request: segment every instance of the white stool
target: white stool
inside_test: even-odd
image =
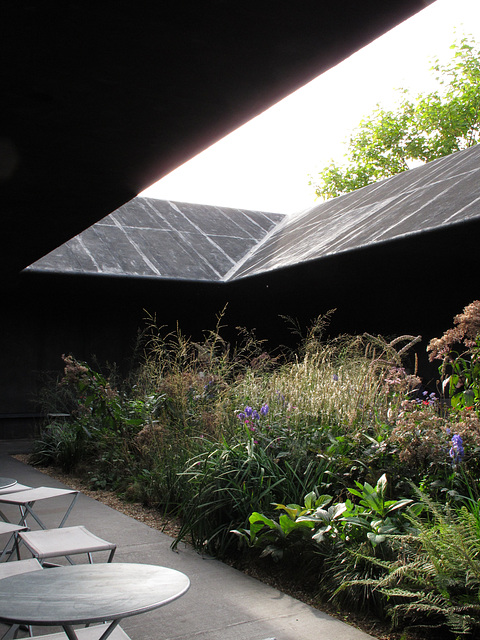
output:
[[[79,640],[98,640],[104,632],[107,626],[103,624],[97,625],[74,630]],[[108,635],[109,640],[130,640],[129,636],[125,633],[121,627],[117,626],[109,636]],[[42,640],[66,640],[66,636],[64,632],[32,637],[35,639]]]
[[[34,558],[23,560],[19,560],[12,562],[2,563],[0,566],[0,579],[7,578],[12,576],[35,571],[42,570],[41,564]],[[2,638],[15,638],[20,626],[17,624],[12,624]],[[30,638],[32,635],[32,631],[31,626],[27,627]]]
[[[31,531],[20,531],[16,534],[18,541],[23,543],[37,560],[43,565],[46,560],[52,558],[65,557],[70,564],[76,564],[70,559],[71,555],[87,554],[89,563],[93,564],[92,553],[104,551],[109,551],[107,562],[112,562],[116,549],[116,545],[98,537],[83,526],[74,526],[54,529],[46,529]]]
[[[24,526],[26,525],[28,516],[32,516],[43,530],[47,528],[33,508],[36,503],[47,499],[68,496],[71,501],[58,527],[63,527],[77,499],[79,492],[75,490],[41,486],[43,487],[30,488],[19,490],[18,488],[8,493],[0,493],[0,503],[19,507],[21,518],[18,524]],[[0,515],[4,520],[8,520],[0,510]]]
[[[18,546],[17,541],[15,537],[15,533],[27,529],[27,527],[22,527],[22,526],[0,521],[0,535],[9,534],[9,537],[3,549],[0,554],[0,561],[2,561],[7,555],[11,555],[13,552],[14,547],[17,553],[17,557],[19,560]],[[13,542],[12,546],[9,545]]]

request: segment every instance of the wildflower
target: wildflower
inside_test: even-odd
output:
[[[406,377],[406,373],[404,368],[400,367],[391,367],[387,373],[384,380],[387,385],[392,386],[399,385],[405,382]]]
[[[333,381],[338,381],[339,379],[338,375],[334,373],[333,376]]]
[[[260,417],[259,413],[255,410],[253,410],[252,415],[252,420],[256,420],[260,419]]]
[[[238,418],[241,420],[245,420],[246,416],[247,415],[243,412],[239,412],[241,413],[238,413]]]
[[[476,339],[480,331],[480,301],[476,300],[464,308],[463,313],[457,315],[454,319],[454,328],[447,330],[441,338],[433,338],[427,347],[427,352],[430,351],[429,360],[442,359],[450,353],[454,344],[457,344],[463,341],[464,345],[468,347],[474,347],[476,344]]]
[[[264,416],[266,416],[269,410],[269,407],[267,403],[263,404],[260,410],[260,414]]]
[[[453,435],[451,442],[452,442],[452,446],[449,453],[449,454],[452,459],[454,465],[461,462],[464,456],[464,451],[463,442],[461,436],[457,435]]]
[[[248,406],[246,406],[244,412],[245,410],[245,414],[247,417],[251,417],[253,412],[253,411],[252,407]]]

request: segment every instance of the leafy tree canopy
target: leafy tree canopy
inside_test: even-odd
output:
[[[316,176],[311,178],[309,184],[314,186],[316,195],[324,200],[353,191],[381,179],[386,178],[407,170],[413,164],[430,161],[477,144],[480,132],[480,50],[472,36],[465,36],[450,46],[454,53],[448,64],[442,66],[437,58],[431,68],[438,83],[438,89],[432,92],[412,96],[407,89],[400,89],[400,100],[395,110],[385,110],[379,104],[370,116],[362,120],[350,138],[346,155],[347,162],[343,165],[338,165],[333,161]]]

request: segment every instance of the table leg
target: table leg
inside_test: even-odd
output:
[[[73,497],[72,501],[61,522],[60,523],[58,528],[62,528],[75,504],[79,494],[80,493],[76,492]]]
[[[118,625],[120,621],[120,620],[117,619],[112,622],[98,640],[106,640]]]
[[[20,626],[19,624],[14,624],[10,626],[10,627],[2,637],[1,640],[9,640],[15,638]]]
[[[18,561],[20,558],[18,540],[18,538],[15,531],[9,539],[3,550],[0,554],[0,561],[2,561],[4,557],[9,556],[6,561],[9,561],[13,557],[14,551],[16,551],[17,559]],[[11,549],[9,546],[13,542]]]
[[[115,620],[108,625],[102,635],[97,640],[107,640],[107,639],[118,625],[121,620]],[[71,625],[64,625],[63,628],[69,640],[78,640],[78,637],[75,631]],[[104,626],[103,624],[99,626]]]
[[[64,625],[63,628],[69,640],[78,640],[78,636],[76,635],[75,631],[71,625]]]
[[[31,502],[22,504],[23,505],[18,505],[19,507],[21,518],[20,522],[18,524],[23,526],[27,526],[27,519],[29,515],[37,522],[41,529],[45,530],[47,527],[38,516],[33,509],[36,501]],[[68,517],[69,516],[78,497],[78,492],[75,493],[72,500],[58,527],[59,528],[63,527]]]

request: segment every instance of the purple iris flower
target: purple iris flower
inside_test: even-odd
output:
[[[462,438],[458,435],[454,435],[451,440],[452,444],[449,454],[452,459],[453,463],[460,463],[465,455],[464,450]]]
[[[268,404],[265,403],[261,408],[260,410],[260,414],[264,416],[266,416],[269,410],[269,408]]]
[[[252,416],[253,411],[252,407],[248,406],[246,406],[244,412],[245,410],[245,415],[248,417]]]

